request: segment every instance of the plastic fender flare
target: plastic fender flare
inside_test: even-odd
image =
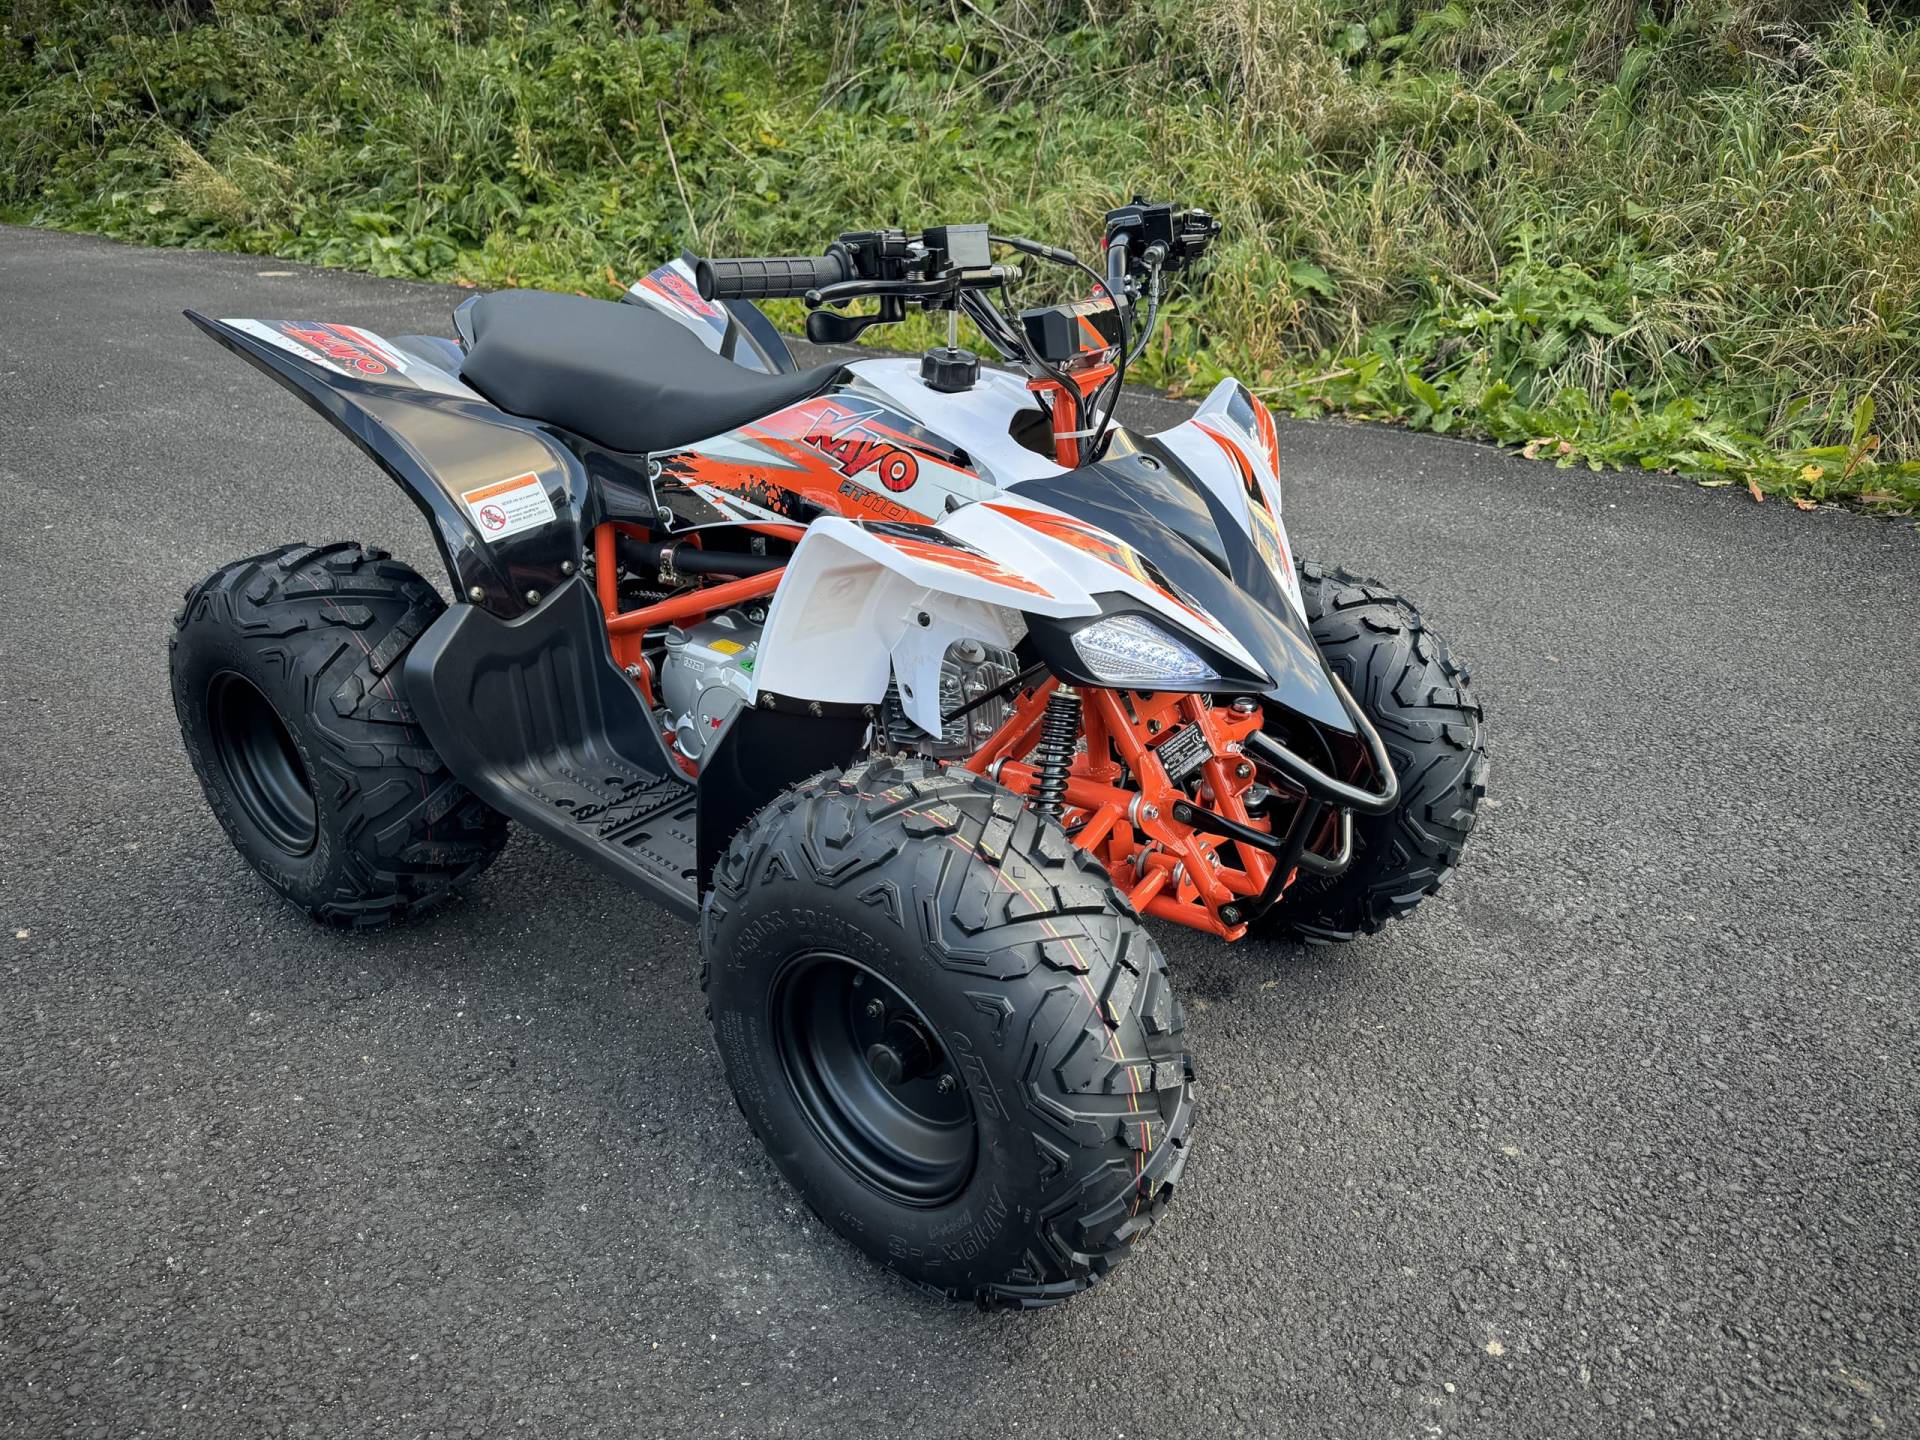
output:
[[[572,574],[582,554],[582,517],[595,489],[581,461],[529,421],[499,410],[424,356],[357,327],[286,321],[216,320],[188,310],[185,316],[204,332],[292,392],[343,432],[400,487],[429,520],[457,602],[472,602],[505,620],[524,614]],[[541,494],[552,518],[516,526],[498,539],[484,539],[475,516],[488,494],[512,490],[537,513]],[[342,364],[314,347],[329,344],[351,359]]]
[[[956,639],[977,638],[1009,649],[1024,634],[1023,611],[1062,617],[1099,613],[1093,597],[1050,576],[1045,587],[976,548],[954,540],[931,527],[870,525],[830,516],[814,522],[800,542],[775,593],[764,628],[754,679],[756,703],[764,695],[834,704],[874,705],[885,699],[890,678],[899,673],[902,703],[911,719],[931,733],[940,733],[938,671],[948,646]]]

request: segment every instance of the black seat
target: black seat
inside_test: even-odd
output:
[[[831,364],[796,373],[767,375],[751,371],[706,349],[695,335],[671,318],[646,307],[538,291],[502,291],[479,297],[470,310],[473,338],[460,370],[464,380],[500,409],[567,429],[611,449],[628,452],[661,451],[724,432],[825,390],[842,367]]]

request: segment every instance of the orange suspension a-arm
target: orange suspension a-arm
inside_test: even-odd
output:
[[[1177,807],[1196,805],[1252,830],[1269,831],[1272,822],[1247,810],[1243,795],[1252,783],[1253,765],[1240,753],[1241,742],[1262,723],[1259,710],[1214,706],[1206,696],[1079,689],[1083,745],[1066,776],[1063,819],[1075,844],[1099,860],[1139,911],[1235,939],[1245,931],[1244,905],[1266,893],[1274,877],[1275,859],[1259,846],[1201,831],[1174,818]],[[1021,795],[1034,792],[1041,770],[1026,758],[1038,744],[1042,718],[1058,682],[1048,680],[1018,701],[1006,721],[965,764]],[[1170,779],[1158,748],[1174,732],[1192,726],[1205,742],[1207,755],[1198,769],[1196,795]]]
[[[1018,701],[1008,718],[964,764],[965,768],[981,774],[987,773],[995,761],[1028,753],[1038,741],[1040,723],[1048,700],[1058,686],[1058,681],[1049,677],[1033,691]]]

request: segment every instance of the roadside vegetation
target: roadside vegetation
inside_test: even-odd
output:
[[[16,0],[0,41],[0,215],[152,243],[220,247],[428,279],[608,292],[676,250],[746,254],[809,251],[851,225],[974,218],[1086,248],[1105,208],[1136,188],[1213,208],[1227,226],[1203,291],[1178,301],[1139,378],[1186,389],[1238,372],[1283,413],[1366,416],[1511,443],[1561,464],[1643,467],[1810,504],[1830,497],[1908,514],[1920,506],[1920,28],[1903,7],[1786,0],[1428,0],[674,0],[664,5],[397,0]]]

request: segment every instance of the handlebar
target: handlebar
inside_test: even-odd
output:
[[[699,259],[695,268],[696,285],[702,299],[739,299],[800,298],[813,291],[854,278],[851,258],[837,248],[824,255],[806,256]]]
[[[701,259],[695,262],[695,285],[703,300],[802,298],[809,310],[806,335],[816,344],[852,342],[871,326],[904,321],[911,305],[948,312],[948,347],[953,348],[956,316],[963,309],[997,350],[1035,375],[1055,381],[1067,394],[1077,382],[1055,364],[1084,368],[1112,359],[1112,371],[1090,399],[1081,395],[1074,403],[1075,413],[1099,412],[1098,423],[1074,433],[1093,436],[1083,453],[1099,456],[1128,363],[1145,347],[1159,316],[1162,276],[1197,261],[1220,231],[1219,222],[1201,209],[1180,209],[1136,195],[1129,204],[1107,212],[1104,241],[1106,272],[1103,276],[1071,252],[1021,237],[992,233],[986,224],[944,224],[913,232],[897,228],[842,233],[822,255]],[[1023,310],[1016,326],[983,291],[1007,288],[1020,277],[1019,266],[993,263],[990,250],[997,245],[1085,273],[1110,309],[1119,333],[1089,353],[1081,341],[1086,304]],[[1040,329],[1067,332],[1068,341],[1043,343],[1034,336],[1036,316],[1053,321]],[[1142,295],[1149,301],[1144,328],[1135,334],[1131,313]],[[845,305],[862,297],[878,300],[871,313],[845,314]]]
[[[695,265],[696,286],[703,299],[809,298],[813,306],[872,295],[951,307],[959,290],[1000,286],[1018,277],[1014,269],[990,264],[989,244],[1001,244],[1048,261],[1087,269],[1072,253],[1020,237],[992,235],[985,224],[945,225],[912,233],[899,229],[843,233],[822,255],[701,259]],[[1176,272],[1199,258],[1220,230],[1219,222],[1200,209],[1181,210],[1137,196],[1131,203],[1108,212],[1106,230],[1109,294],[1119,304],[1123,292],[1133,292],[1161,269]]]

